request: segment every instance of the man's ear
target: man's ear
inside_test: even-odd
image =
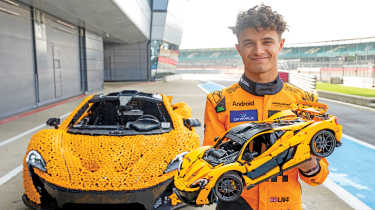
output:
[[[238,53],[240,54],[240,49],[239,44],[235,44],[235,47]]]
[[[280,52],[282,50],[285,42],[285,39],[281,39],[280,44]]]

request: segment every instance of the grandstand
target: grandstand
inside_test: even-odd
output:
[[[375,87],[375,37],[368,38],[337,40],[318,42],[292,44],[285,46],[279,57],[279,70],[296,71],[307,74],[312,74],[317,76],[318,80],[334,83],[342,83],[346,85],[361,87]],[[242,61],[235,48],[218,48],[214,49],[194,49],[180,50],[179,61],[177,65],[177,69],[213,69],[217,68],[236,69],[243,69]]]
[[[235,49],[236,48],[215,48],[211,49],[194,49],[180,50],[178,66],[176,67],[181,69],[188,68],[201,68],[199,67],[206,68],[227,67],[231,68],[236,67],[242,67],[243,65],[240,57]]]

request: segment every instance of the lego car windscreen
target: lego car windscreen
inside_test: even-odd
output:
[[[77,112],[72,121],[68,130],[69,133],[77,134],[98,135],[109,135],[116,136],[146,134],[158,134],[168,132],[173,128],[170,117],[164,106],[163,101],[159,98],[140,95],[134,96],[118,96],[108,95],[106,96],[95,96]]]

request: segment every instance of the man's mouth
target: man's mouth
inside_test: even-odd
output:
[[[261,62],[266,60],[270,58],[268,57],[255,57],[257,58],[252,58],[250,59],[256,62]]]

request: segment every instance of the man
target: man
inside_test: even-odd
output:
[[[283,47],[285,40],[281,37],[286,28],[286,23],[280,15],[268,6],[260,5],[239,14],[233,32],[237,35],[238,41],[236,48],[243,60],[245,71],[239,82],[223,90],[212,93],[207,96],[205,115],[205,132],[204,145],[213,145],[215,137],[234,126],[251,121],[262,121],[280,110],[289,109],[291,104],[301,100],[310,101],[317,101],[316,95],[297,88],[289,84],[282,82],[278,74],[277,65],[277,58]],[[271,210],[292,209],[290,210],[302,209],[301,198],[301,189],[298,178],[311,185],[317,185],[322,183],[328,175],[328,162],[324,159],[317,159],[314,155],[312,159],[288,171],[284,172],[283,176],[279,176],[268,180],[243,193],[240,199],[234,202],[218,202],[217,209],[239,209],[243,210],[248,209]]]

